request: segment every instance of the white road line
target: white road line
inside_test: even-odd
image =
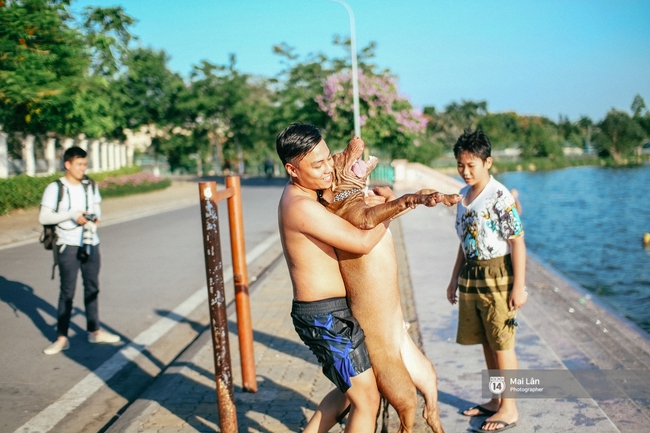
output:
[[[146,347],[154,343],[189,314],[207,300],[207,287],[203,286],[172,311],[141,333],[119,351],[74,386],[57,400],[16,430],[15,433],[45,433],[49,431],[69,413],[74,410],[106,383],[111,378],[146,349]],[[247,255],[247,263],[251,263],[258,258],[275,243],[279,241],[279,233],[274,233],[250,251]],[[230,281],[232,277],[232,266],[224,269],[224,281]]]

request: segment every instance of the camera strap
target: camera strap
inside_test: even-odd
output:
[[[86,205],[86,211],[89,213],[94,213],[95,185],[95,181],[90,178],[84,174],[84,178],[82,180],[82,184],[84,188],[85,193]],[[91,205],[89,195],[89,188],[93,188],[93,199],[92,208],[93,206],[92,212],[90,209]]]
[[[89,212],[90,212],[89,207],[89,195],[88,191],[89,187],[89,183],[83,183],[85,193],[86,205],[86,211]]]

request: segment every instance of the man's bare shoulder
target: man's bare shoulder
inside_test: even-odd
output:
[[[321,210],[325,210],[319,202],[314,197],[290,184],[285,189],[282,195],[279,208],[280,212],[284,215],[300,214],[308,210],[311,212],[315,212],[320,213]]]
[[[317,201],[315,194],[311,195],[297,187],[289,185],[285,190],[281,199],[279,207],[279,215],[281,226],[284,230],[296,231],[305,234],[314,236],[320,239],[324,235],[323,228],[335,223],[338,221],[332,221],[333,218],[338,218],[325,209],[325,207]]]

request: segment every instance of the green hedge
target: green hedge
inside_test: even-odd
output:
[[[113,171],[90,174],[90,177],[98,183],[102,197],[113,197],[152,191],[166,188],[171,185],[171,180],[164,178],[157,178],[150,174],[141,172],[141,168],[137,166],[132,166]],[[39,206],[44,191],[47,185],[61,177],[61,173],[42,177],[33,177],[25,175],[20,175],[7,179],[0,179],[0,215],[5,215],[15,209]]]
[[[46,186],[59,176],[49,176],[46,178],[38,178],[25,175],[20,175],[9,179],[0,179],[0,214],[8,214],[12,209],[31,207],[39,204]]]

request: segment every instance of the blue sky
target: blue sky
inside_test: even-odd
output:
[[[628,111],[635,95],[640,94],[650,108],[650,0],[347,0],[355,15],[357,43],[359,49],[372,41],[377,43],[375,63],[397,75],[400,92],[418,107],[434,105],[439,111],[452,101],[485,100],[491,112],[513,111],[527,115],[542,114],[556,121],[561,114],[575,121],[583,114],[598,122],[612,108]],[[169,68],[186,76],[194,65],[205,59],[217,64],[226,64],[230,53],[237,55],[237,69],[243,72],[272,77],[282,69],[281,58],[271,52],[274,44],[287,43],[303,58],[310,53],[322,52],[330,56],[345,55],[341,48],[332,46],[333,34],[348,36],[350,32],[348,15],[343,6],[328,0],[79,0],[72,3],[73,10],[78,11],[89,5],[104,6],[120,5],[139,22],[131,31],[140,38],[142,45],[165,50],[171,57]]]

